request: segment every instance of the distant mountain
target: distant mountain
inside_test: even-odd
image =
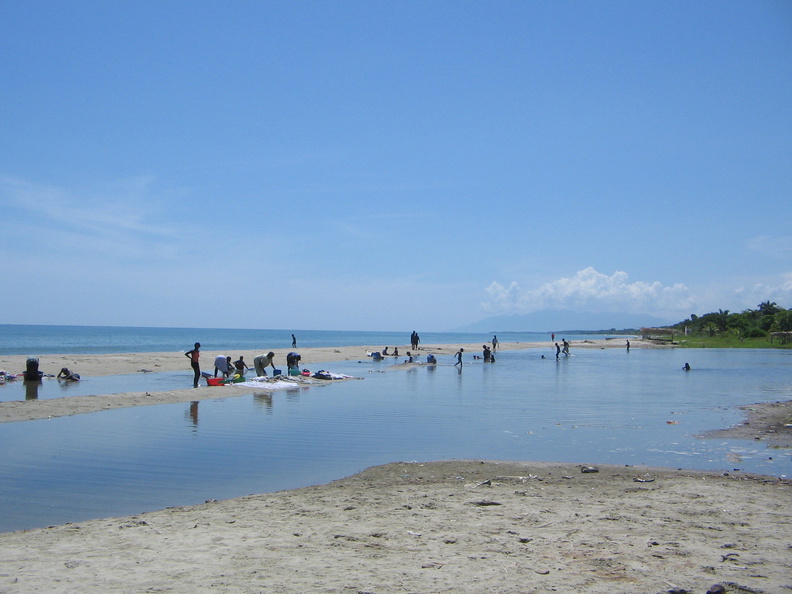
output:
[[[529,314],[493,316],[475,323],[454,329],[457,332],[558,332],[577,330],[585,330],[589,331],[664,326],[678,322],[646,314],[612,313],[591,313],[566,310],[545,310]]]

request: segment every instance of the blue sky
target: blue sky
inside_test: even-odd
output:
[[[621,2],[450,1],[140,2],[0,0],[0,260],[5,271],[0,298],[0,323],[382,330],[450,330],[490,316],[554,309],[651,314],[675,320],[723,308],[738,312],[767,299],[792,308],[792,4],[783,1]]]

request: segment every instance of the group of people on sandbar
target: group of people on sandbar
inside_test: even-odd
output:
[[[219,355],[214,358],[214,379],[219,375],[223,378],[238,377],[242,379],[250,368],[244,360],[243,356],[232,362],[232,356]],[[271,366],[273,376],[280,374],[280,370],[276,368],[274,361],[275,353],[271,351],[265,354],[256,355],[253,360],[253,368],[257,377],[267,377],[267,368]],[[194,372],[194,387],[198,388],[198,383],[202,375],[209,377],[208,373],[202,373],[200,369],[200,352],[201,344],[196,342],[193,349],[186,352],[185,356],[189,358]],[[289,375],[295,375],[299,373],[299,365],[302,357],[294,351],[287,354],[287,367]]]
[[[8,372],[4,370],[0,370],[0,384],[4,384],[8,380],[14,380],[21,376],[27,382],[39,382],[45,377],[54,377],[50,374],[46,374],[39,370],[39,361],[37,357],[28,357],[26,361],[26,369],[20,374]],[[64,366],[55,377],[59,380],[72,381],[79,381],[81,378],[79,374],[73,372]]]
[[[238,360],[232,363],[232,357],[223,355],[218,355],[214,361],[214,377],[218,377],[219,373],[223,378],[227,378],[236,374],[243,378],[250,368],[244,360],[244,356],[240,356]],[[257,376],[267,376],[266,368],[271,366],[275,372],[274,355],[273,351],[268,353],[256,356],[253,360],[253,368]]]

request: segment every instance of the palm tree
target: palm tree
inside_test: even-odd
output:
[[[720,332],[726,331],[728,324],[729,310],[725,310],[719,309],[717,313],[713,315],[714,323]]]
[[[763,302],[758,305],[758,310],[763,317],[768,315],[773,316],[781,310],[775,302],[770,302],[769,300]]]

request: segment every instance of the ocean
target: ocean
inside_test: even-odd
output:
[[[298,348],[342,346],[369,346],[376,347],[409,345],[412,329],[402,332],[253,329],[179,328],[90,326],[32,325],[16,325],[0,324],[0,354],[10,355],[75,354],[97,354],[143,352],[186,352],[196,342],[200,342],[204,350],[212,351],[290,348],[292,344],[291,334],[295,334]],[[475,333],[448,333],[426,332],[417,329],[423,344],[458,344],[490,341],[493,334]],[[501,342],[535,342],[551,340],[549,333],[510,332],[498,335]],[[564,337],[571,340],[591,339],[591,334],[568,334]]]

